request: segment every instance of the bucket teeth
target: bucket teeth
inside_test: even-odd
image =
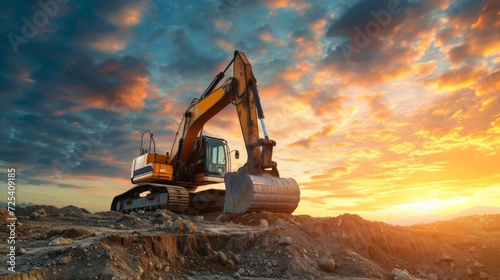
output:
[[[244,174],[242,175],[236,175],[236,173],[226,173],[225,178],[226,189],[224,213],[234,213],[257,212],[265,211],[272,212],[292,213],[297,207],[300,200],[300,189],[297,183],[294,179],[288,178],[268,177]]]

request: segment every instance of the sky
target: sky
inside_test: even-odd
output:
[[[477,205],[500,206],[500,1],[454,0],[362,0],[352,1],[272,0],[110,1],[41,0],[37,1],[3,1],[0,5],[0,90],[2,98],[0,166],[4,170],[16,168],[16,202],[61,206],[74,205],[93,211],[108,210],[113,197],[131,188],[130,177],[131,162],[138,154],[141,133],[149,128],[154,134],[159,152],[168,152],[183,113],[193,99],[200,96],[216,74],[229,62],[235,49],[244,52],[252,64],[257,81],[270,138],[278,142],[273,154],[281,176],[294,178],[301,187],[301,201],[295,213],[329,217],[349,212],[373,220],[395,219],[411,215],[432,213],[449,214]],[[231,149],[245,150],[234,106],[230,105],[205,126],[205,134],[227,139]],[[233,170],[244,164],[246,156],[231,161]]]

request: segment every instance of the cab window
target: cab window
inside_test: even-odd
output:
[[[206,162],[208,163],[207,170],[207,176],[218,176],[223,177],[226,171],[226,156],[224,144],[220,141],[210,139],[207,142],[207,152],[208,159]]]

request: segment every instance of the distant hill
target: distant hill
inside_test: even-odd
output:
[[[471,208],[464,210],[454,214],[445,215],[435,214],[431,214],[411,216],[399,219],[393,220],[387,220],[382,222],[394,225],[408,226],[418,224],[430,223],[438,221],[443,221],[465,216],[475,215],[494,214],[500,214],[500,207],[490,206],[476,206]]]
[[[32,205],[32,203],[23,203],[19,204],[16,204],[16,207],[23,207]],[[0,202],[0,208],[6,208],[8,207],[8,203],[4,202]]]

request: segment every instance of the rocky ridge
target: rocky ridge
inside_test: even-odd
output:
[[[17,210],[16,274],[7,271],[5,265],[1,271],[2,279],[433,279],[500,279],[500,215],[469,216],[448,221],[409,227],[393,226],[379,222],[367,221],[356,215],[345,214],[337,217],[319,218],[272,213],[226,214],[214,213],[204,216],[185,216],[162,210],[125,214],[109,211],[92,214],[84,209],[73,206],[58,208],[51,206],[29,206]],[[0,233],[3,241],[0,248],[2,258],[6,258],[8,229],[3,229]],[[1,209],[0,218],[6,223],[7,214],[6,209]]]

